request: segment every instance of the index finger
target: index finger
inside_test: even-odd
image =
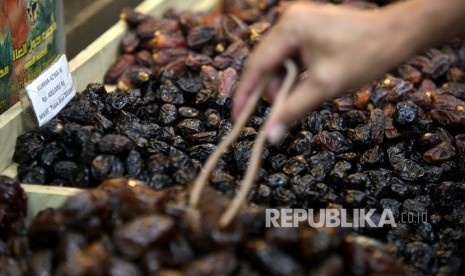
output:
[[[244,107],[250,95],[263,76],[272,73],[281,65],[284,60],[294,52],[297,46],[297,40],[296,36],[292,36],[291,31],[285,27],[286,24],[281,21],[274,27],[270,31],[266,37],[261,41],[248,58],[244,72],[242,74],[242,78],[234,95],[233,104],[233,118],[236,119]]]

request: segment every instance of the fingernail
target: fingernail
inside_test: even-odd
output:
[[[275,144],[273,145],[279,144],[285,134],[286,128],[284,124],[280,122],[275,122],[277,123],[273,123],[268,129],[267,133],[267,137],[270,143]]]

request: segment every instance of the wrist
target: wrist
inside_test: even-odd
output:
[[[384,20],[389,34],[393,39],[393,45],[404,59],[426,48],[437,45],[453,37],[464,33],[465,29],[465,18],[464,14],[465,6],[465,1],[461,0],[432,1],[418,0],[411,0],[390,5],[382,10]]]
[[[386,53],[388,58],[394,66],[420,51],[425,43],[422,40],[422,36],[427,35],[427,30],[423,30],[424,26],[415,25],[415,23],[418,19],[412,18],[417,15],[411,15],[410,7],[407,7],[401,3],[402,4],[394,4],[380,11],[380,23],[382,26],[378,29],[382,30],[385,44],[385,48],[388,53]]]

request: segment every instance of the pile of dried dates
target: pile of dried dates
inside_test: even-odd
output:
[[[21,275],[27,268],[28,258],[31,252],[29,245],[26,221],[27,207],[27,200],[26,195],[18,182],[6,176],[0,176],[0,275]]]
[[[359,228],[352,231],[374,238],[386,244],[393,255],[406,264],[409,273],[453,274],[465,269],[465,181],[465,99],[465,40],[453,39],[448,43],[412,57],[388,74],[361,87],[349,95],[325,103],[296,125],[279,147],[269,146],[264,152],[265,161],[249,200],[262,206],[308,208],[376,209],[375,218],[385,209],[391,209],[398,224],[395,228]],[[150,187],[158,190],[173,186],[184,188],[194,179],[206,158],[229,132],[233,123],[230,118],[231,96],[236,86],[245,59],[259,40],[276,21],[286,1],[260,0],[252,1],[224,0],[219,10],[204,15],[170,10],[158,19],[126,8],[121,14],[130,28],[122,41],[123,54],[106,73],[105,82],[118,88],[113,92],[107,92],[102,84],[91,84],[81,93],[54,119],[40,129],[26,133],[18,138],[14,156],[21,182],[86,187],[96,187],[102,180],[122,176],[143,181]],[[231,150],[225,154],[210,179],[211,185],[227,196],[233,196],[246,167],[254,139],[270,109],[268,104],[261,102],[252,118]],[[372,9],[386,2],[342,1],[348,4]],[[401,219],[404,214],[418,214],[414,222],[406,222]],[[103,245],[92,250],[113,251]],[[417,219],[425,213],[426,219]],[[95,227],[102,227],[97,220]]]
[[[31,275],[240,275],[333,275],[345,272],[357,275],[374,274],[403,275],[405,271],[401,264],[392,257],[383,244],[364,236],[349,234],[337,228],[312,229],[308,225],[294,228],[266,228],[263,209],[258,208],[248,209],[227,228],[218,228],[218,220],[226,204],[224,197],[209,192],[203,199],[209,204],[201,205],[198,210],[188,209],[183,199],[183,192],[179,189],[166,189],[158,191],[139,185],[136,181],[119,178],[105,181],[98,188],[90,189],[70,198],[58,209],[47,209],[39,213],[31,223],[28,235],[32,252],[28,258],[27,272]],[[0,274],[8,270],[2,264]]]

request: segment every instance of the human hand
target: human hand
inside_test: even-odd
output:
[[[287,127],[304,116],[308,112],[317,107],[324,101],[352,88],[364,84],[392,67],[407,57],[409,50],[405,47],[402,35],[394,36],[389,31],[393,24],[381,10],[360,10],[339,6],[298,2],[288,6],[277,23],[249,57],[240,83],[234,97],[233,118],[237,119],[256,85],[263,76],[275,72],[281,65],[286,58],[292,57],[299,60],[304,69],[308,70],[308,76],[297,83],[285,101],[283,108],[268,119],[266,129],[270,142],[275,143],[281,139]],[[272,101],[275,97],[279,86],[280,78],[274,78],[265,93],[266,97]]]

